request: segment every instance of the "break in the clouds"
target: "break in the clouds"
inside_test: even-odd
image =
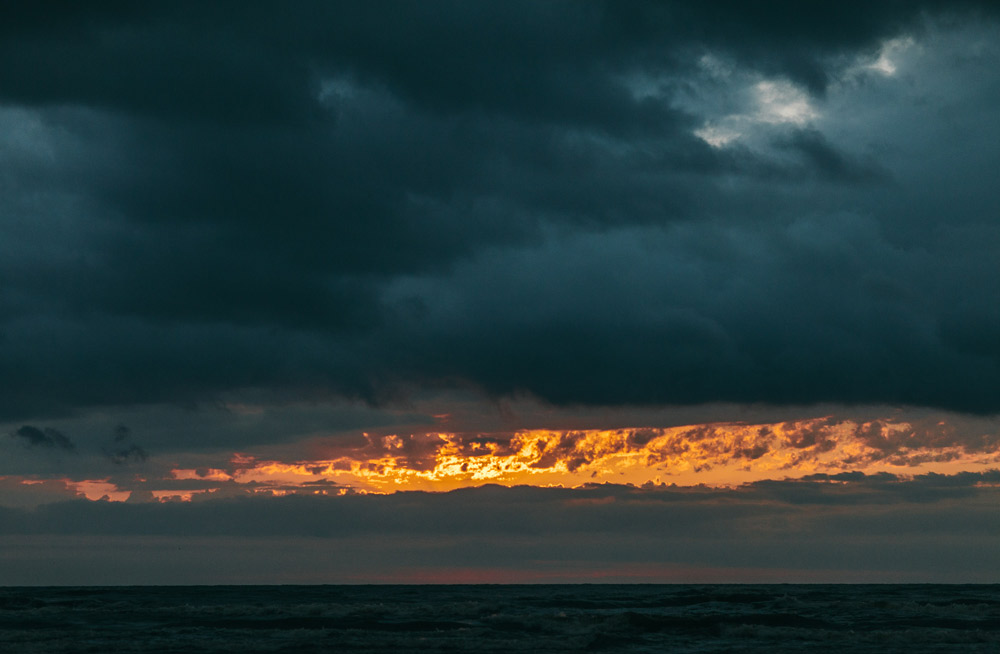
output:
[[[982,412],[997,411],[1000,376],[997,162],[1000,39],[992,3],[669,3],[262,3],[106,3],[52,9],[28,3],[6,6],[0,21],[0,276],[0,412],[10,420],[41,420],[93,407],[205,401],[244,388],[395,402],[417,387],[478,388],[495,397],[527,392],[550,402],[604,405],[717,402],[906,404]]]

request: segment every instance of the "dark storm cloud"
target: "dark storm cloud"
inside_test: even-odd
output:
[[[12,420],[71,413],[83,406],[195,401],[240,388],[280,388],[384,400],[416,384],[483,388],[497,395],[528,391],[550,401],[595,403],[802,402],[896,402],[981,411],[997,410],[999,290],[987,281],[996,278],[996,202],[986,170],[995,170],[996,100],[992,3],[791,3],[518,3],[142,3],[107,2],[57,7],[21,3],[0,13],[0,278],[0,415]],[[926,39],[929,81],[912,93],[851,71],[860,57],[876,57],[886,38]],[[849,90],[858,124],[811,122],[804,102],[827,110]],[[726,130],[743,135],[729,146],[713,148],[712,139]],[[966,80],[955,101],[943,84]]]
[[[40,447],[52,449],[60,449],[68,451],[75,451],[75,446],[71,440],[63,433],[53,428],[46,428],[42,429],[29,425],[25,425],[8,435],[12,438],[19,439],[28,447]]]

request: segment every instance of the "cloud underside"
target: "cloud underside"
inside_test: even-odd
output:
[[[9,583],[46,583],[57,575],[62,583],[145,583],[467,581],[996,581],[997,559],[997,472],[980,474],[926,475],[907,481],[888,475],[819,475],[807,480],[757,483],[731,490],[705,488],[641,489],[604,484],[575,490],[489,487],[444,493],[401,493],[379,496],[249,498],[173,504],[128,504],[80,501],[46,505],[34,511],[0,509],[0,569]],[[69,561],[89,560],[89,566],[65,565]]]
[[[551,402],[601,405],[721,402],[910,404],[989,413],[1000,408],[1000,299],[996,192],[1000,41],[991,3],[887,3],[786,5],[767,13],[735,3],[706,10],[686,3],[522,4],[419,3],[389,11],[310,4],[236,12],[196,4],[90,5],[49,12],[28,7],[2,10],[0,99],[0,417],[23,422],[106,405],[202,401],[242,387],[271,389],[303,397],[345,396],[390,404],[420,388],[476,388],[494,396],[528,393]],[[108,456],[140,457],[121,448]]]

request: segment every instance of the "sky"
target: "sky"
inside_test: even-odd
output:
[[[1000,582],[1000,11],[995,3],[970,1],[774,2],[531,1],[6,3],[0,9],[0,584],[663,582]]]

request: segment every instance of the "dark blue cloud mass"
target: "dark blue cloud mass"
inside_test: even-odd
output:
[[[994,414],[1000,407],[1000,205],[993,180],[1000,161],[1000,37],[994,2],[732,2],[433,2],[412,3],[7,3],[0,11],[0,397],[0,418],[11,421],[42,420],[100,406],[201,402],[241,388],[387,402],[409,397],[414,388],[479,389],[497,397],[527,394],[562,404],[887,403]],[[144,459],[144,449],[107,449],[123,462]]]

